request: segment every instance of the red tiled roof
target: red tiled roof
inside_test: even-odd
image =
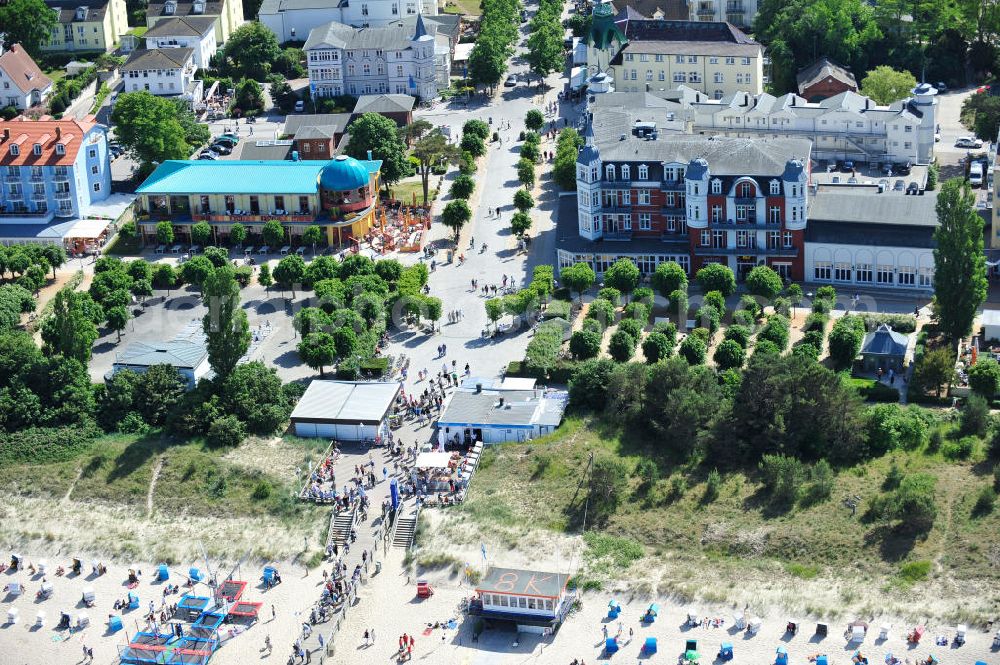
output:
[[[40,69],[27,52],[18,44],[14,44],[9,50],[0,55],[0,70],[4,71],[19,89],[26,94],[34,90],[44,90],[52,85],[51,79],[44,75]]]
[[[81,121],[73,119],[55,120],[29,120],[21,116],[10,121],[0,122],[0,166],[42,166],[73,165],[83,142],[84,136],[98,124],[92,115]],[[63,143],[65,150],[64,154],[57,154],[56,147],[58,143]],[[19,155],[12,155],[10,149],[11,144],[17,144]],[[40,155],[34,154],[34,144],[41,144],[42,150]]]

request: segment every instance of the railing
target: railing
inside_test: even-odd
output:
[[[724,221],[709,221],[709,228],[730,229],[745,229],[749,230],[756,229],[760,230],[765,229],[769,229],[776,230],[781,228],[781,222],[767,222],[759,223],[755,221],[742,221],[726,220]]]
[[[732,13],[741,14],[745,12],[745,8],[742,2],[727,2],[726,11],[728,13]]]
[[[45,192],[33,192],[31,198],[34,201],[43,201],[47,199]]]
[[[268,221],[274,221],[294,223],[312,223],[316,217],[306,212],[296,214],[285,214],[281,215],[269,214],[246,214],[238,215],[231,213],[196,213],[191,215],[193,221],[197,222],[201,221],[226,223],[227,222],[247,222],[264,223]]]
[[[685,180],[675,180],[673,181],[664,181],[660,183],[660,189],[667,191],[683,191],[685,188]]]
[[[605,240],[616,241],[627,241],[632,239],[632,231],[616,231],[614,232],[605,232],[601,235]]]
[[[13,174],[9,173],[5,175],[5,181],[10,182],[18,182],[22,179],[20,174]]]
[[[0,217],[25,217],[32,218],[36,217],[41,218],[48,216],[52,211],[46,211],[42,212],[25,210],[15,211],[0,211]]]
[[[720,248],[696,246],[693,253],[697,256],[740,255],[760,256],[764,255],[771,256],[794,257],[798,256],[800,250],[796,247],[788,248],[767,248],[757,247],[753,248],[741,247],[728,247]]]

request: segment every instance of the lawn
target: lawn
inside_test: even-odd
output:
[[[443,11],[445,14],[460,14],[468,16],[480,16],[482,13],[481,5],[479,0],[448,0]]]
[[[1000,577],[994,535],[1000,531],[1000,510],[973,518],[972,508],[980,491],[992,481],[991,466],[977,449],[970,461],[948,461],[935,451],[898,451],[864,465],[838,470],[830,499],[811,505],[801,502],[789,510],[772,506],[754,470],[724,472],[718,499],[705,501],[707,465],[676,466],[657,452],[657,445],[595,418],[572,417],[554,435],[526,444],[503,445],[484,457],[459,516],[474,523],[480,534],[512,532],[512,545],[532,525],[555,532],[579,533],[585,507],[588,511],[587,531],[596,530],[599,539],[589,533],[580,578],[592,584],[620,577],[636,557],[637,543],[653,561],[669,561],[679,579],[672,591],[687,592],[699,577],[717,580],[729,573],[739,577],[750,570],[767,571],[767,576],[808,580],[816,577],[875,581],[875,588],[905,588],[923,578],[913,572],[925,571],[924,561],[932,561],[936,580],[979,580],[994,585]],[[919,537],[864,515],[871,500],[882,494],[881,486],[894,460],[905,473],[922,472],[936,475],[938,516],[930,532]],[[608,515],[598,515],[593,504],[587,506],[585,472],[591,452],[617,456],[632,473],[624,500]],[[659,480],[647,487],[633,474],[639,460],[647,456],[657,461]],[[862,497],[855,515],[843,502],[846,497]]]
[[[399,201],[407,205],[412,205],[415,196],[417,205],[422,205],[423,201],[423,188],[421,180],[418,178],[415,180],[409,180],[398,183],[390,188],[394,199]],[[436,198],[436,191],[433,187],[433,182],[439,177],[431,175],[431,178],[428,204]]]

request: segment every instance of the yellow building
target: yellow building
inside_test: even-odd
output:
[[[592,28],[588,43],[588,63],[589,75],[605,74],[612,77],[616,92],[639,92],[669,90],[684,85],[717,99],[742,91],[760,95],[764,89],[764,58],[763,47],[731,24],[722,22],[676,21],[648,19],[629,7],[614,15],[612,5],[605,3],[595,7]]]
[[[203,16],[217,19],[214,26],[216,42],[219,46],[225,43],[233,32],[244,23],[242,0],[153,0],[147,5],[146,16],[147,25],[151,28],[160,21],[178,17],[197,16]]]
[[[46,4],[58,13],[58,23],[51,31],[47,42],[42,46],[42,50],[48,52],[75,51],[111,51],[116,47],[122,36],[129,31],[127,11],[125,0],[46,0]]]
[[[285,229],[287,245],[298,244],[306,228],[315,225],[323,227],[329,246],[349,245],[364,237],[377,223],[380,160],[358,160],[342,155],[328,161],[169,160],[160,165],[136,191],[140,202],[139,229],[148,243],[156,243],[157,223],[171,221],[177,241],[190,241],[190,229],[193,224],[207,221],[213,228],[213,244],[227,244],[232,226],[239,223],[246,229],[249,245],[259,242],[265,223],[278,220]]]

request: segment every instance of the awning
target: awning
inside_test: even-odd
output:
[[[100,237],[106,231],[111,220],[103,219],[84,219],[77,222],[66,232],[64,237],[68,238],[85,239],[95,239]]]
[[[448,467],[451,457],[451,453],[445,452],[423,452],[418,455],[415,464],[416,468],[444,468]]]

